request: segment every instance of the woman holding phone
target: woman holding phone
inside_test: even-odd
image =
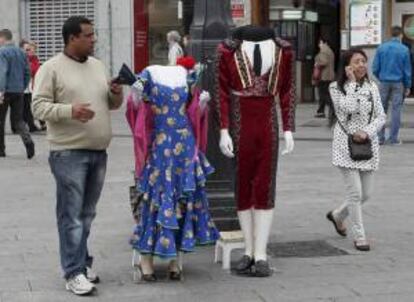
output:
[[[367,57],[363,50],[357,49],[351,49],[343,54],[339,71],[338,80],[330,85],[330,94],[333,102],[334,112],[331,121],[334,127],[333,134],[333,146],[332,153],[334,166],[338,167],[342,175],[346,191],[345,202],[327,214],[327,219],[332,222],[338,234],[345,237],[347,233],[345,219],[349,216],[349,222],[352,233],[355,248],[362,251],[370,251],[370,245],[365,233],[362,216],[362,204],[369,200],[373,188],[373,181],[374,173],[379,167],[379,143],[377,134],[384,124],[386,119],[381,102],[378,86],[368,78],[367,69]],[[355,143],[364,143],[367,139],[371,141],[372,158],[364,160],[356,160],[351,158],[349,143],[350,136]]]

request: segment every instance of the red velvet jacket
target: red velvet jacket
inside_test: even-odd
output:
[[[228,40],[219,44],[217,51],[217,89],[216,94],[221,129],[229,128],[231,95],[232,91],[242,91],[253,86],[251,71],[249,67],[246,55],[241,50],[240,44]],[[283,131],[294,131],[295,125],[294,119],[295,111],[295,76],[294,53],[289,43],[277,38],[276,45],[274,65],[271,70],[268,86],[268,90],[269,94],[276,97],[278,95],[280,100],[280,104],[283,126]]]

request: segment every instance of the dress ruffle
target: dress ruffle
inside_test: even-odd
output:
[[[199,153],[196,159],[190,163],[183,173],[179,174],[174,173],[172,181],[167,181],[168,173],[159,176],[155,182],[153,176],[158,174],[156,166],[148,165],[143,172],[142,177],[137,186],[138,191],[144,193],[144,199],[141,210],[141,218],[134,231],[134,237],[131,243],[133,247],[143,254],[152,254],[164,258],[177,257],[177,251],[193,252],[196,245],[202,245],[213,244],[220,236],[210,216],[208,209],[208,201],[205,191],[206,177],[215,171],[203,154]],[[166,190],[165,184],[172,183],[172,190]]]

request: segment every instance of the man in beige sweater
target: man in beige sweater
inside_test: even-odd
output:
[[[96,214],[96,207],[105,179],[107,156],[106,151],[111,139],[111,129],[110,110],[121,107],[123,96],[121,86],[112,82],[108,83],[104,65],[92,56],[95,40],[93,26],[89,20],[83,17],[70,17],[63,26],[64,51],[43,64],[37,74],[34,90],[32,108],[34,117],[47,122],[47,135],[51,148],[49,163],[57,185],[57,205],[56,209],[60,246],[60,256],[67,289],[78,295],[85,295],[93,292],[99,279],[91,269],[92,259],[88,252],[87,243],[92,221]]]

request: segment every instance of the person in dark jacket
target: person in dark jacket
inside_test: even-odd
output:
[[[27,158],[30,159],[35,155],[35,147],[28,130],[23,120],[24,98],[23,94],[30,81],[30,70],[28,60],[26,55],[19,47],[15,46],[12,40],[12,32],[7,29],[0,30],[0,157],[5,157],[5,119],[10,105],[11,111],[13,126],[21,137],[26,148]]]

